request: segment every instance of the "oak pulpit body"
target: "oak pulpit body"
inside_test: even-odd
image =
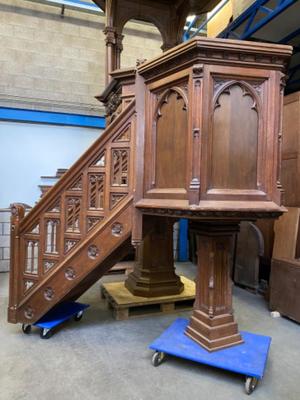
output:
[[[178,218],[184,217],[192,220],[192,229],[197,233],[199,268],[195,309],[186,333],[210,351],[241,343],[241,338],[233,318],[229,257],[233,237],[238,231],[240,221],[262,218],[275,218],[281,215],[285,209],[281,205],[280,164],[281,124],[285,71],[292,49],[286,46],[218,39],[194,39],[168,51],[164,55],[143,64],[137,70],[135,92],[137,108],[136,172],[134,193],[136,212],[133,224],[132,240],[137,243],[142,240],[142,214]]]

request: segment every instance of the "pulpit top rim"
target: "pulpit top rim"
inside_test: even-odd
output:
[[[239,62],[244,65],[250,65],[254,64],[259,67],[260,64],[267,68],[285,71],[288,62],[293,52],[292,46],[274,44],[248,41],[243,41],[230,39],[212,38],[202,38],[198,37],[185,42],[146,62],[136,68],[141,75],[146,74],[154,69],[156,69],[160,66],[171,62],[175,59],[179,61],[180,57],[184,57],[185,64],[188,61],[190,52],[190,62],[195,60],[202,63],[209,63],[213,60],[219,60],[220,63],[225,62]]]

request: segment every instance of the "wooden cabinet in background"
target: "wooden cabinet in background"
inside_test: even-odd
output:
[[[281,182],[284,190],[283,202],[285,206],[294,207],[300,207],[300,92],[297,92],[284,97],[283,129],[282,152]]]
[[[270,309],[278,311],[283,315],[288,317],[298,322],[300,322],[300,245],[299,230],[300,212],[300,208],[289,208],[287,213],[282,216],[275,224],[274,228],[275,232],[275,237],[272,262],[270,284]]]

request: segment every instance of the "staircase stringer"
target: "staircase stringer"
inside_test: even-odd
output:
[[[32,324],[42,317],[43,315],[57,304],[71,292],[74,288],[79,287],[82,281],[95,269],[99,268],[111,254],[131,236],[132,222],[132,214],[133,202],[131,196],[119,209],[117,212],[108,219],[106,224],[95,231],[93,236],[88,238],[83,244],[60,265],[60,267],[49,276],[47,280],[40,283],[31,294],[20,303],[16,311],[17,317],[17,322],[28,323]],[[122,232],[114,235],[114,224],[120,224],[122,227]]]

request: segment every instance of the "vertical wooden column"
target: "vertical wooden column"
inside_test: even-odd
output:
[[[10,258],[10,280],[8,314],[8,321],[13,323],[17,323],[17,318],[16,314],[19,297],[18,299],[19,294],[20,276],[19,278],[20,272],[19,260],[20,254],[20,246],[19,225],[25,215],[25,207],[20,204],[13,204],[11,207],[11,244],[10,249],[11,253]]]
[[[121,67],[121,54],[123,50],[123,44],[122,44],[124,37],[124,35],[117,33],[116,36],[116,59],[115,69],[120,69]]]
[[[125,283],[126,288],[134,295],[146,297],[153,297],[179,294],[183,289],[183,285],[179,277],[175,273],[173,253],[173,226],[174,220],[169,218],[155,217],[145,217],[144,224],[148,233],[144,238],[142,242],[137,248],[134,270],[128,277]]]
[[[116,69],[116,49],[117,37],[116,28],[107,25],[103,31],[106,37],[105,39],[106,45],[106,85],[110,84],[111,78],[110,73],[114,70]]]
[[[196,297],[193,314],[186,330],[186,334],[202,346],[209,351],[213,351],[239,344],[243,342],[238,330],[237,324],[234,320],[232,306],[232,285],[230,275],[231,258],[230,254],[232,250],[234,235],[238,232],[239,226],[238,222],[214,222],[195,223],[190,227],[197,234],[198,264],[198,273],[196,283]]]

